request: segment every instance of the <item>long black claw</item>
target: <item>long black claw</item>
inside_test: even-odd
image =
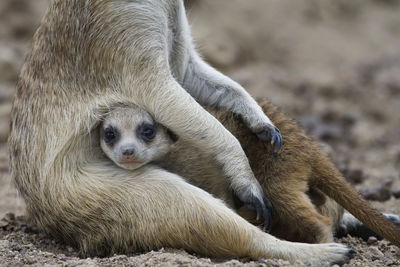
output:
[[[265,141],[270,141],[273,146],[274,151],[275,153],[279,151],[281,148],[283,143],[281,134],[278,128],[274,126],[268,124],[267,129],[264,129],[260,132],[256,133],[257,136],[260,140]]]
[[[274,209],[272,204],[267,197],[263,196],[263,202],[256,198],[252,201],[254,202],[246,205],[247,208],[256,212],[257,216],[257,220],[258,220],[263,217],[263,230],[268,232],[271,230],[273,217],[274,217]]]
[[[351,248],[349,252],[349,254],[348,254],[350,259],[354,258],[354,256],[359,252],[353,248]]]
[[[275,129],[275,136],[274,134],[273,138],[272,142],[273,140],[274,151],[275,153],[279,151],[281,149],[282,145],[282,137],[280,132],[278,128],[274,127]]]
[[[358,252],[358,251],[350,247],[348,247],[349,250],[346,254],[346,259],[344,261],[336,262],[332,262],[328,265],[332,266],[334,265],[338,265],[342,266],[345,263],[349,261],[355,257],[355,256]]]
[[[349,259],[353,259],[358,252],[358,251],[352,248],[350,248],[350,250],[347,255]]]

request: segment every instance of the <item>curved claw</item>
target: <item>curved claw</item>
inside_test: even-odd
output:
[[[263,141],[271,141],[275,153],[279,151],[281,149],[283,142],[283,140],[279,129],[276,127],[272,125],[268,125],[266,128],[268,129],[263,129],[261,132],[257,133],[256,134],[259,139]]]
[[[358,252],[358,251],[350,247],[346,247],[348,248],[348,252],[346,254],[346,261],[348,261],[354,258],[355,256]],[[334,265],[341,265],[346,262],[331,262],[330,264],[331,266]]]
[[[257,216],[256,220],[258,221],[261,217],[264,219],[263,226],[263,230],[268,232],[271,230],[273,217],[274,217],[274,209],[272,204],[267,197],[263,196],[263,203],[258,199],[257,198],[253,199],[253,203],[248,203],[244,206],[250,210],[254,210],[252,211],[256,212]]]

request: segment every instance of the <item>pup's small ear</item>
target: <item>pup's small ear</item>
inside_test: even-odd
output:
[[[173,143],[177,142],[179,138],[175,133],[168,129],[166,129],[166,131],[168,135]]]

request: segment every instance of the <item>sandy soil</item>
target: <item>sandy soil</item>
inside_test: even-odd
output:
[[[254,97],[266,97],[290,116],[295,118],[314,138],[320,141],[331,155],[334,161],[350,181],[356,182],[355,187],[363,192],[371,190],[383,200],[370,202],[382,211],[400,214],[400,200],[391,195],[400,189],[400,15],[400,2],[393,0],[296,0],[255,0],[251,1],[229,0],[192,0],[188,11],[194,34],[199,49],[210,63],[242,84]],[[116,255],[106,258],[80,258],[76,250],[38,232],[24,217],[24,203],[13,186],[10,177],[6,142],[12,98],[17,77],[32,35],[39,22],[49,0],[1,0],[0,5],[0,220],[0,265],[18,266],[27,264],[39,266],[120,265],[155,266],[159,265],[206,266],[216,265],[231,266],[295,266],[275,259],[250,263],[247,259],[224,260],[210,259],[167,248],[142,254]],[[369,240],[368,244],[358,238],[348,237],[336,241],[351,245],[360,252],[347,266],[400,266],[400,249],[385,241]],[[393,182],[391,188],[378,188],[389,179]]]

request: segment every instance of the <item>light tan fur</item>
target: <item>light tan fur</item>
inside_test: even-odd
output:
[[[112,0],[53,0],[34,38],[31,50],[22,69],[13,106],[9,141],[12,176],[26,203],[29,216],[39,229],[79,247],[83,254],[127,253],[164,247],[182,248],[209,256],[221,257],[280,258],[292,261],[299,260],[316,264],[347,261],[351,255],[349,247],[338,244],[302,244],[283,241],[263,232],[240,217],[223,203],[203,190],[188,183],[179,176],[150,164],[131,172],[118,167],[93,150],[94,139],[99,150],[96,127],[108,108],[120,104],[126,105],[135,104],[147,111],[158,121],[212,157],[219,163],[230,186],[241,200],[251,205],[256,201],[262,202],[263,193],[236,138],[195,101],[232,110],[243,118],[250,129],[262,138],[267,132],[278,149],[280,135],[256,103],[239,85],[211,68],[200,59],[193,47],[182,1],[174,0],[159,1],[155,0],[134,1]]]

